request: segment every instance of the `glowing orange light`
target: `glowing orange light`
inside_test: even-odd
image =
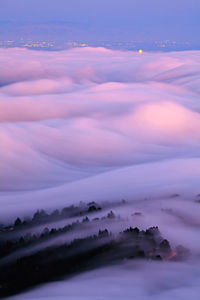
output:
[[[177,256],[177,253],[176,252],[172,252],[170,256],[166,258],[168,259],[166,260],[170,260]]]

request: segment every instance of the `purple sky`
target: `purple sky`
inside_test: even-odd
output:
[[[0,19],[1,22],[11,21],[20,24],[21,22],[42,23],[47,23],[55,24],[61,22],[69,22],[70,26],[79,30],[81,35],[83,29],[90,30],[90,34],[93,39],[99,35],[103,35],[109,38],[114,32],[116,37],[134,38],[151,39],[171,39],[179,41],[188,41],[195,44],[199,43],[200,29],[200,0],[194,0],[133,0],[43,0],[1,0]],[[7,29],[5,23],[1,26],[5,33]]]

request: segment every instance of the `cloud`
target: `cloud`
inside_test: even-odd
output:
[[[132,210],[142,210],[145,215],[145,219],[137,224],[141,227],[159,225],[168,238],[174,241],[186,242],[195,255],[200,253],[200,244],[196,243],[198,230],[197,213],[200,207],[194,200],[199,192],[200,171],[199,167],[200,123],[199,85],[200,81],[200,51],[161,53],[144,53],[140,56],[137,52],[108,50],[101,48],[88,48],[54,52],[34,51],[14,48],[12,49],[0,49],[0,158],[0,218],[5,221],[15,217],[19,214],[26,215],[39,208],[51,209],[80,201],[120,201],[123,197],[129,201],[130,210],[121,211],[127,218]],[[145,287],[146,295],[141,295],[143,286],[142,271],[138,291],[140,298],[155,295],[153,299],[169,297],[177,299],[184,295],[184,283],[186,277],[182,276],[177,285],[173,286],[173,282],[183,270],[187,270],[195,282],[195,267],[184,265],[175,267],[171,265],[165,269],[166,275],[159,281],[160,271],[150,274],[155,276],[156,280]],[[167,288],[166,280],[175,268],[174,273]],[[192,292],[192,279],[188,285],[187,293]],[[179,193],[180,197],[175,200],[170,195]],[[199,289],[195,284],[193,294]],[[115,277],[114,286],[120,280]],[[125,279],[130,275],[126,269]],[[127,290],[132,292],[130,283]],[[174,214],[169,215],[170,208]],[[100,280],[101,285],[106,283]]]
[[[200,121],[197,83],[200,77],[199,68],[199,51],[160,53],[144,53],[140,55],[135,52],[115,51],[102,48],[92,48],[76,49],[55,52],[31,51],[24,49],[12,48],[14,49],[0,49],[1,68],[0,73],[0,132],[1,142],[0,177],[2,190],[27,190],[45,188],[96,175],[100,173],[138,164],[163,160],[198,157],[198,153],[200,137]]]

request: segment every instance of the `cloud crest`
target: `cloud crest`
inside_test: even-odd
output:
[[[198,103],[200,74],[199,70],[200,60],[199,51],[166,53],[144,53],[140,55],[135,52],[123,52],[97,48],[74,49],[66,51],[54,52],[40,52],[17,49],[0,49],[1,68],[0,73],[0,101],[1,167],[0,176],[2,189],[16,189],[20,190],[35,188],[40,183],[42,188],[52,186],[53,182],[59,184],[115,168],[162,159],[189,157],[197,156],[200,139],[200,120]]]

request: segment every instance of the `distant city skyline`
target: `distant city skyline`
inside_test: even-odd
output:
[[[172,0],[174,1],[142,0],[138,1],[134,0],[94,0],[56,0],[28,0],[1,0],[0,21],[0,40],[25,38],[42,40],[44,39],[54,41],[68,41],[72,40],[84,43],[88,42],[107,41],[130,41],[135,40],[149,43],[169,40],[177,43],[181,45],[189,44],[191,49],[200,49],[200,0]]]

